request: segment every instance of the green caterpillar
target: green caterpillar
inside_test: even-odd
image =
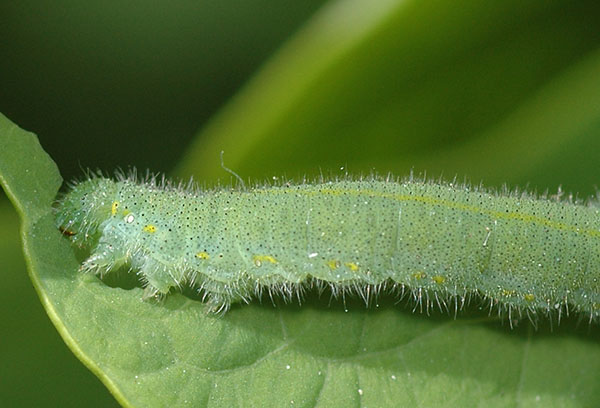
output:
[[[252,187],[246,190],[218,189],[203,191],[191,187],[183,188],[151,178],[141,182],[132,176],[115,180],[96,176],[76,184],[57,204],[57,226],[76,243],[91,247],[93,251],[81,267],[82,271],[103,274],[127,264],[138,273],[144,284],[146,297],[168,294],[171,289],[189,285],[197,288],[214,312],[225,311],[235,302],[249,302],[265,293],[289,299],[300,295],[306,287],[330,288],[333,295],[356,292],[367,301],[384,288],[412,294],[418,305],[460,308],[470,296],[477,296],[509,319],[523,315],[558,314],[574,310],[596,320],[600,313],[600,208],[596,205],[534,196],[517,192],[499,194],[471,187],[409,179],[402,181],[374,177],[362,179]]]

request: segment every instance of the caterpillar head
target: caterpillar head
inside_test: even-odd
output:
[[[117,187],[113,181],[106,178],[97,177],[75,184],[70,191],[59,200],[56,213],[57,227],[66,235],[70,237],[72,241],[81,244],[92,236],[97,235],[100,225],[106,220],[110,218],[113,204],[117,191]]]

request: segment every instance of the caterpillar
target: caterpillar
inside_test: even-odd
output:
[[[95,175],[73,185],[56,203],[56,226],[74,243],[91,249],[91,255],[81,264],[81,271],[102,275],[125,265],[137,272],[145,287],[144,298],[160,296],[187,285],[197,289],[212,312],[224,312],[235,302],[249,302],[266,294],[290,300],[309,288],[330,289],[333,295],[355,292],[368,301],[384,289],[410,294],[419,306],[460,309],[473,295],[508,318],[545,314],[582,313],[594,321],[600,315],[600,207],[594,203],[569,198],[542,196],[516,191],[493,191],[455,183],[429,181],[412,177],[404,179],[369,177],[255,186],[245,189],[226,188],[200,189],[192,185],[182,186],[151,176],[141,181],[134,175],[111,178]]]

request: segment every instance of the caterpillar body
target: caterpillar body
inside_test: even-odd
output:
[[[74,186],[57,203],[57,226],[75,243],[91,247],[91,255],[82,264],[82,271],[103,274],[127,264],[138,273],[145,286],[145,296],[164,295],[174,288],[190,285],[200,290],[212,311],[225,311],[234,302],[247,302],[266,293],[288,299],[298,296],[308,287],[331,288],[333,295],[354,291],[367,300],[383,288],[394,288],[413,295],[418,304],[460,307],[466,300],[475,295],[510,318],[514,315],[559,314],[574,310],[595,319],[600,315],[600,210],[597,205],[513,192],[497,193],[469,186],[410,179],[396,180],[375,177],[310,183],[257,186],[245,190],[227,189],[201,190],[194,187],[181,188],[155,178],[138,181],[135,176],[112,179],[95,176]]]

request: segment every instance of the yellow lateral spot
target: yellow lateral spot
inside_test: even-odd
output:
[[[427,275],[423,271],[419,271],[412,274],[413,278],[417,279],[418,280],[426,278]]]
[[[150,223],[143,228],[143,231],[151,234],[156,232],[156,227]]]
[[[356,263],[350,262],[346,262],[345,265],[346,266],[352,271],[354,272],[358,271],[359,267]]]
[[[595,302],[592,304],[592,308],[595,310],[596,310],[600,309],[600,303]]]
[[[206,252],[202,251],[197,253],[196,252],[195,256],[200,259],[205,260],[209,259],[210,257],[210,255]]]
[[[256,266],[261,266],[263,262],[268,262],[273,264],[277,264],[277,260],[273,257],[269,255],[253,255],[253,260]]]
[[[437,275],[435,276],[433,276],[432,279],[435,283],[440,284],[444,283],[446,280],[447,279],[443,276]]]
[[[535,295],[531,294],[525,294],[524,297],[525,300],[529,302],[533,301],[535,299]]]
[[[328,262],[327,260],[327,265],[330,269],[334,270],[338,268],[340,266],[340,262],[336,260],[329,260]]]
[[[131,212],[130,210],[126,209],[125,208],[122,212],[122,215],[125,216],[129,215]]]
[[[508,297],[509,296],[513,296],[517,293],[516,292],[515,290],[510,290],[504,289],[501,291],[501,295],[504,296]]]
[[[118,206],[119,208],[119,203],[118,201],[114,201],[112,204],[111,208],[111,212],[112,216],[115,216],[117,214]]]

